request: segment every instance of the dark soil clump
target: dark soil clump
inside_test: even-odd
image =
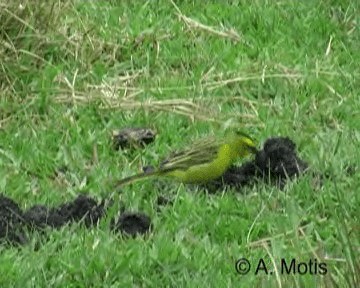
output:
[[[59,228],[65,225],[73,223],[83,223],[88,228],[97,225],[101,219],[106,215],[106,211],[108,206],[104,204],[107,201],[103,200],[99,205],[96,200],[81,193],[75,200],[64,203],[56,207],[48,207],[44,205],[35,205],[23,212],[18,204],[10,198],[0,195],[0,242],[12,245],[23,245],[29,242],[27,237],[31,232],[42,231],[47,227],[52,228]],[[142,213],[123,213],[117,221],[112,220],[112,230],[119,233],[123,233],[131,235],[144,234],[150,229],[151,221],[149,217]]]
[[[144,234],[150,231],[152,227],[151,226],[151,219],[146,214],[137,212],[124,212],[115,223],[112,223],[112,227],[111,227],[114,232],[120,232],[130,236],[134,237],[139,234]]]

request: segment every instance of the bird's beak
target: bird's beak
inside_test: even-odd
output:
[[[248,146],[249,151],[253,154],[256,154],[258,151],[258,149],[254,146]]]

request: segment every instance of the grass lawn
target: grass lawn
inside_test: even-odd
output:
[[[257,139],[260,148],[269,137],[285,136],[296,142],[298,154],[310,165],[312,170],[325,176],[319,182],[310,173],[288,183],[282,190],[261,181],[241,189],[230,189],[209,195],[197,188],[157,179],[149,179],[126,186],[118,197],[128,211],[140,211],[150,216],[153,228],[148,235],[128,238],[110,232],[107,218],[90,230],[80,223],[31,234],[31,242],[20,247],[0,246],[0,287],[348,287],[360,287],[360,176],[359,172],[360,110],[360,30],[360,4],[354,0],[274,1],[89,1],[72,0],[42,1],[0,0],[0,193],[14,200],[25,210],[36,204],[51,206],[74,200],[80,192],[100,200],[113,193],[112,181],[138,172],[142,165],[154,165],[171,151],[183,147],[191,140],[210,133],[217,135],[223,123],[240,127]],[[144,149],[119,151],[112,149],[111,132],[122,127],[150,127],[158,132],[156,140]],[[241,258],[247,258],[251,266],[248,275],[241,275],[234,267]],[[173,199],[173,204],[158,209],[156,201],[160,195]],[[62,177],[53,176],[62,167],[68,168]]]

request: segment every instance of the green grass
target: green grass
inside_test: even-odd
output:
[[[154,180],[146,180],[125,188],[121,198],[129,210],[140,210],[150,215],[155,227],[150,236],[124,240],[111,234],[105,225],[89,230],[77,225],[49,232],[49,239],[35,252],[32,244],[21,248],[1,248],[0,287],[204,287],[355,287],[359,284],[360,228],[360,204],[358,164],[360,160],[359,149],[360,74],[359,33],[360,11],[358,1],[249,1],[207,2],[181,1],[175,5],[168,1],[43,1],[0,1],[0,191],[19,202],[25,208],[37,204],[54,205],[72,199],[80,192],[86,192],[99,199],[111,193],[110,180],[136,173],[142,163],[154,164],[172,149],[182,147],[191,139],[207,133],[216,133],[217,123],[229,120],[244,127],[262,143],[270,136],[288,136],[297,144],[300,155],[313,169],[330,175],[320,188],[309,175],[288,184],[284,191],[261,183],[243,190],[207,195],[184,186],[166,182],[160,188]],[[126,126],[149,126],[158,130],[158,139],[144,150],[131,153],[112,151],[110,135],[112,130]],[[290,275],[254,273],[254,267],[261,257],[273,271],[272,259],[278,265],[282,258],[304,262],[314,259],[327,265],[327,275]],[[241,257],[248,258],[253,267],[247,276],[236,274],[235,261]],[[155,203],[159,194],[175,198],[174,205],[165,207],[158,214]],[[64,182],[51,178],[55,170],[65,165],[70,169]],[[349,165],[355,168],[355,174],[345,173]],[[97,158],[92,157],[96,148]]]

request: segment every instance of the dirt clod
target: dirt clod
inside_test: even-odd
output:
[[[16,202],[9,198],[3,195],[0,195],[0,241],[3,242],[14,245],[19,244],[24,244],[28,242],[23,225],[23,213],[19,206]]]
[[[102,205],[98,205],[95,200],[85,195],[79,195],[74,201],[60,205],[59,207],[51,210],[51,214],[55,216],[52,218],[63,219],[58,222],[65,224],[72,221],[77,222],[83,220],[86,226],[89,227],[95,225],[100,219],[103,216],[104,212]],[[55,227],[55,225],[50,225]],[[51,223],[55,224],[56,222]]]
[[[11,245],[23,245],[29,242],[27,236],[32,232],[42,230],[47,227],[52,228],[58,228],[71,223],[84,221],[83,222],[87,228],[97,225],[101,218],[105,216],[108,207],[110,207],[113,201],[102,200],[99,205],[95,199],[81,193],[75,200],[63,203],[55,207],[49,207],[37,204],[29,208],[27,211],[23,212],[18,204],[10,198],[0,195],[0,243],[8,243]],[[149,217],[142,213],[132,213],[124,212],[116,222],[112,221],[111,227],[114,232],[123,233],[133,236],[139,234],[143,234],[150,230],[151,225],[151,221]],[[123,210],[124,206],[119,209]]]
[[[112,230],[115,232],[120,232],[126,235],[128,235],[134,237],[137,235],[147,233],[151,228],[151,219],[146,214],[138,212],[124,212],[112,226]]]
[[[137,147],[138,146],[143,147],[153,142],[156,136],[156,132],[154,130],[147,128],[123,128],[123,129],[115,131],[113,131],[113,145],[115,150],[133,147]]]
[[[265,178],[270,176],[271,180],[274,181],[278,185],[283,186],[287,180],[300,175],[308,169],[308,164],[303,160],[298,157],[296,150],[296,146],[293,141],[286,137],[279,137],[277,138],[271,138],[266,141],[264,145],[264,149],[258,153],[255,158],[255,165],[257,168],[257,172],[258,176]]]
[[[30,226],[32,228],[45,228],[47,224],[48,226],[49,220],[49,208],[44,205],[34,205],[24,213],[24,218]]]

